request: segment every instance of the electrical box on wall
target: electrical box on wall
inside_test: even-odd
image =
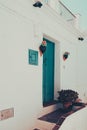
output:
[[[2,110],[0,112],[0,120],[4,120],[9,118],[14,117],[14,108],[10,108]]]

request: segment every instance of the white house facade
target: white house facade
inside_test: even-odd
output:
[[[43,6],[41,8],[35,7],[33,5],[35,1],[33,0],[0,0],[0,89],[0,111],[8,109],[13,107],[14,114],[12,118],[10,118],[2,120],[1,112],[0,115],[0,130],[29,130],[33,125],[38,116],[39,112],[41,112],[43,108],[43,102],[51,98],[43,99],[46,95],[46,88],[44,91],[43,85],[43,81],[46,81],[46,79],[43,79],[43,72],[45,68],[43,68],[44,64],[43,56],[44,55],[40,56],[39,48],[44,38],[48,44],[52,43],[54,47],[53,53],[48,52],[46,56],[53,56],[52,60],[53,66],[53,72],[54,73],[50,74],[51,69],[47,75],[53,75],[52,79],[47,79],[50,81],[52,80],[53,82],[51,94],[53,95],[52,100],[56,100],[58,96],[57,91],[61,89],[72,89],[78,91],[81,99],[86,99],[87,95],[87,78],[86,80],[87,74],[87,57],[86,59],[87,51],[87,47],[86,40],[84,36],[75,26],[75,24],[65,20],[58,12],[59,7],[55,9],[53,5],[52,0],[50,2],[46,1],[43,2]],[[68,56],[67,60],[62,59],[65,52],[69,52],[69,56]],[[82,41],[77,39],[82,36],[85,39]],[[50,61],[48,68],[50,68],[51,60]],[[49,88],[47,91],[51,90]],[[56,5],[59,3],[55,4]]]

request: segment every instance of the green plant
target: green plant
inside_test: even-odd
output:
[[[64,90],[58,91],[59,96],[58,97],[58,101],[62,103],[70,102],[74,103],[76,100],[77,98],[78,100],[78,96],[79,94],[75,91],[68,89],[66,90]]]

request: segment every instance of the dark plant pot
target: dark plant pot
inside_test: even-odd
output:
[[[63,102],[63,107],[67,109],[69,107],[72,105],[72,102],[65,102],[64,104]]]
[[[61,109],[65,112],[68,112],[72,110],[73,104],[72,106],[72,102],[65,102],[67,103],[63,103],[63,109]]]

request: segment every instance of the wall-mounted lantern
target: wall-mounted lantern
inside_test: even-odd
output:
[[[78,37],[78,40],[83,41],[85,39],[82,37]]]
[[[38,7],[41,8],[43,4],[42,5],[41,0],[36,0],[34,4],[33,5],[34,7]]]
[[[69,52],[65,52],[63,55],[63,60],[65,61],[68,57],[70,53]]]

